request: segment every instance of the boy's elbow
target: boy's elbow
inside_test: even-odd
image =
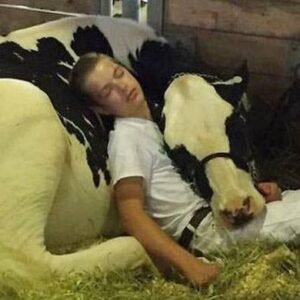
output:
[[[115,184],[114,189],[114,201],[117,208],[118,214],[123,230],[128,233],[132,235],[132,229],[139,225],[135,225],[145,216],[144,207],[144,196],[143,179],[138,177],[128,178],[122,179]]]
[[[116,201],[116,205],[118,214],[120,221],[121,226],[123,231],[127,233],[127,234],[134,235],[137,230],[139,230],[140,225],[143,221],[146,215],[143,207],[142,202],[140,199],[124,199],[120,198]]]

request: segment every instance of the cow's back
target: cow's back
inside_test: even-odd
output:
[[[127,54],[131,53],[135,58],[137,50],[141,48],[144,42],[148,40],[154,41],[165,42],[165,39],[156,35],[153,29],[128,19],[114,19],[110,17],[102,16],[87,16],[85,17],[69,17],[39,25],[15,31],[4,37],[0,37],[0,43],[7,42],[15,42],[25,49],[30,50],[37,50],[38,40],[49,37],[53,37],[64,45],[66,49],[75,60],[85,52],[94,51],[98,51],[111,52],[116,58],[129,67],[131,67]]]

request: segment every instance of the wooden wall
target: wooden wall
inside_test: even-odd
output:
[[[201,57],[219,71],[225,74],[230,73],[240,65],[243,60],[247,59],[251,74],[250,87],[250,94],[261,97],[269,102],[275,103],[282,93],[291,83],[295,66],[300,63],[300,0],[153,0],[149,6],[159,7],[159,11],[163,11],[163,34],[179,47],[186,48],[194,55]],[[0,6],[0,34],[6,34],[13,30],[30,26],[63,17],[71,13],[99,14],[102,0],[0,0],[2,4],[31,6],[30,7],[52,10],[52,12],[33,11]]]
[[[202,57],[210,64],[225,74],[231,72],[239,66],[243,60],[247,59],[251,75],[249,90],[252,95],[258,96],[274,104],[282,93],[291,82],[296,65],[300,63],[300,0],[165,0],[165,9],[164,34],[175,44],[181,47],[186,47],[191,53]]]
[[[24,9],[19,9],[11,7],[0,7],[0,34],[6,34],[14,30],[31,26],[64,17],[70,13],[74,13],[95,14],[100,12],[100,0],[62,0],[58,1],[54,0],[1,0],[0,4],[19,5],[27,6],[40,9],[50,10],[54,12],[46,12]]]

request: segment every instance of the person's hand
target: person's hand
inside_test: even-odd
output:
[[[195,286],[196,287],[202,287],[207,285],[216,279],[220,272],[220,266],[214,263],[207,262],[201,259],[195,257],[194,261],[188,270],[183,274],[189,282]]]
[[[281,196],[282,191],[276,182],[261,182],[256,185],[256,186],[258,190],[263,196],[265,199],[266,203],[275,201],[282,200],[282,194]]]

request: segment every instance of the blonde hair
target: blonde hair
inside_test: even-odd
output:
[[[95,68],[97,63],[103,59],[106,58],[110,59],[114,61],[111,57],[101,53],[91,52],[81,56],[74,66],[70,74],[69,78],[69,82],[70,86],[77,96],[83,101],[88,104],[92,104],[93,102],[85,86],[87,77]]]

